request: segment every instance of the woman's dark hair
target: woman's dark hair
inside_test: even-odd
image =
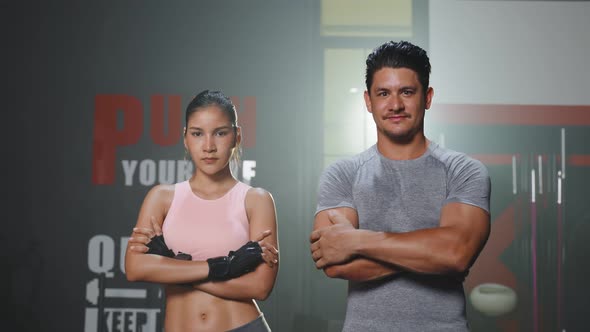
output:
[[[234,105],[231,100],[227,97],[220,91],[214,91],[204,90],[195,96],[191,102],[188,105],[186,109],[185,120],[185,126],[188,126],[188,120],[192,114],[200,108],[206,107],[214,105],[218,106],[226,115],[230,121],[231,125],[236,129],[238,127],[237,122],[237,113]]]

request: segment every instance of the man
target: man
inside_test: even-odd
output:
[[[352,158],[338,161],[324,170],[320,180],[314,228],[310,238],[312,257],[318,269],[322,269],[328,277],[350,280],[344,331],[468,331],[462,281],[488,239],[490,228],[489,202],[490,198],[490,181],[487,170],[483,164],[461,153],[442,148],[424,136],[424,116],[432,101],[434,91],[429,85],[430,64],[426,52],[418,46],[403,41],[385,43],[377,48],[367,57],[365,103],[375,122],[377,131],[377,144]]]

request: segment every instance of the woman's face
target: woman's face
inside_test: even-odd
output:
[[[238,140],[236,136],[236,131],[232,125],[228,116],[216,105],[211,105],[199,108],[191,114],[188,120],[184,141],[185,147],[188,151],[198,171],[210,175],[214,175],[222,171],[229,170],[229,164],[230,158]]]

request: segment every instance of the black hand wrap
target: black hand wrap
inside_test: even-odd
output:
[[[207,261],[209,265],[209,280],[226,280],[238,277],[255,270],[258,265],[263,262],[262,255],[262,250],[258,242],[250,241],[237,250],[229,252],[228,256],[217,257],[208,259]]]
[[[164,239],[163,235],[158,235],[151,238],[149,244],[148,242],[147,247],[150,249],[145,253],[150,254],[154,254],[172,258],[175,256],[174,252],[168,248],[164,240]]]
[[[263,262],[262,255],[262,249],[258,242],[250,241],[234,252],[230,251],[229,255],[230,259],[230,265],[229,274],[231,278],[235,278],[243,275],[250,272],[254,271],[259,264]]]
[[[176,259],[181,260],[185,260],[189,261],[192,260],[192,256],[189,254],[181,252],[180,252],[173,257]]]
[[[221,257],[210,258],[206,260],[209,266],[209,270],[208,279],[217,281],[230,279],[229,276],[229,269],[230,261],[228,256],[219,256]]]

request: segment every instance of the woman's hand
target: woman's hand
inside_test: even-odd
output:
[[[156,221],[154,216],[150,217],[151,228],[139,228],[137,227],[133,229],[132,237],[129,238],[129,242],[131,243],[130,250],[141,253],[146,253],[149,249],[147,245],[153,237],[158,235],[162,235],[162,231],[160,225]]]
[[[155,217],[150,217],[151,228],[139,227],[133,229],[132,237],[129,238],[130,246],[131,251],[142,253],[146,253],[149,249],[147,245],[154,236],[162,235],[162,231],[160,225],[156,222]],[[262,250],[261,256],[266,264],[271,267],[278,263],[279,256],[278,258],[279,251],[270,243],[264,240],[271,235],[271,230],[266,230],[259,235],[255,240],[260,246]]]
[[[278,258],[279,251],[270,243],[263,240],[271,234],[271,230],[266,230],[260,234],[255,241],[257,241],[260,246],[262,250],[262,254],[261,255],[264,261],[268,266],[272,267],[276,264],[278,264]]]

